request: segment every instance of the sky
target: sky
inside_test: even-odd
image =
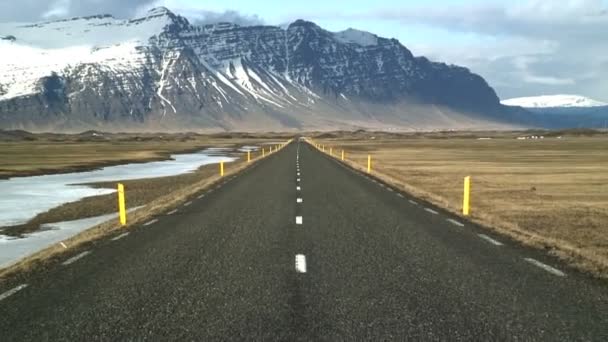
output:
[[[132,18],[155,6],[164,6],[196,23],[230,21],[245,25],[257,24],[280,25],[299,19],[309,20],[332,32],[352,28],[368,31],[384,37],[397,39],[417,56],[424,55],[435,61],[465,66],[484,77],[502,99],[515,97],[554,94],[579,94],[608,103],[608,0],[443,0],[425,1],[403,0],[331,0],[286,1],[282,0],[243,0],[221,1],[187,0],[18,0],[0,0],[0,22],[13,21],[39,21],[94,14],[108,13],[120,18]]]

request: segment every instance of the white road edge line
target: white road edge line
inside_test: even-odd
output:
[[[498,246],[502,246],[503,244],[503,243],[492,238],[484,234],[478,234],[479,237],[489,242],[494,245]]]
[[[430,208],[425,208],[424,210],[435,215],[436,215],[440,214],[436,211]]]
[[[192,201],[190,201],[185,203],[184,204],[185,208],[186,207],[191,205],[192,203]]]
[[[7,291],[4,293],[0,294],[0,301],[1,301],[13,295],[27,287],[29,286],[26,284],[22,284],[12,289]]]
[[[303,199],[301,198],[297,198],[297,203],[302,203],[303,201]]]
[[[462,223],[456,220],[449,218],[445,220],[455,225],[460,227],[464,227],[465,225]]]
[[[301,254],[297,254],[295,257],[295,268],[297,273],[306,273],[307,271],[306,259],[305,255]]]
[[[201,194],[201,195],[197,197],[197,199],[201,199],[206,196],[204,195],[206,194]]]
[[[152,220],[147,222],[142,226],[148,226],[153,224],[159,221],[157,220],[159,219],[154,219]]]
[[[302,225],[303,221],[303,217],[301,216],[296,216],[296,224],[298,225]]]
[[[402,194],[398,193],[397,192],[397,196],[401,198],[405,198],[404,197]]]
[[[116,241],[121,239],[129,235],[129,232],[126,232],[111,239],[111,241]]]
[[[71,264],[85,257],[90,254],[91,254],[91,251],[85,251],[63,262],[62,265],[66,266]]]
[[[411,200],[409,200],[410,203],[416,205],[417,205],[419,204],[415,201]]]
[[[563,277],[567,275],[563,272],[555,268],[545,264],[535,259],[531,258],[525,258],[526,261],[554,275]]]
[[[178,211],[178,209],[175,209],[167,213],[167,215],[171,215],[177,213]]]

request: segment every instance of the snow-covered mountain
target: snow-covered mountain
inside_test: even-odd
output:
[[[130,130],[147,129],[199,129],[203,128],[253,130],[292,129],[375,128],[400,127],[409,129],[502,127],[512,125],[514,111],[501,106],[495,93],[482,78],[461,67],[432,62],[423,57],[416,57],[395,39],[387,39],[352,29],[335,33],[324,30],[313,23],[299,20],[284,28],[269,26],[242,27],[230,23],[196,26],[165,8],[155,8],[139,19],[120,20],[104,15],[32,24],[18,23],[0,24],[0,128],[71,130],[94,128]]]
[[[570,107],[593,107],[608,106],[608,103],[605,103],[582,96],[576,95],[544,95],[546,96],[524,97],[509,99],[501,101],[502,105],[513,106],[518,106],[526,108],[547,108]]]

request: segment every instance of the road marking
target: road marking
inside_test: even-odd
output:
[[[0,301],[1,301],[13,295],[22,290],[28,286],[27,284],[22,284],[2,294],[0,294]]]
[[[85,257],[91,253],[91,251],[85,251],[63,262],[62,265],[66,266],[71,264]]]
[[[387,186],[387,190],[391,192],[395,192],[394,191],[392,188],[388,187]]]
[[[204,195],[206,194],[201,194],[201,195],[197,197],[197,199],[201,199],[206,196]]]
[[[478,234],[479,237],[493,244],[494,245],[498,246],[502,246],[503,244],[503,243],[492,238],[484,234]]]
[[[302,203],[303,201],[303,199],[301,198],[297,198],[297,203]]]
[[[302,225],[303,221],[303,217],[301,216],[296,216],[296,224],[298,225]]]
[[[129,235],[128,231],[127,233],[124,233],[115,237],[110,240],[112,241],[116,241],[121,239]]]
[[[466,226],[462,223],[453,219],[448,218],[448,219],[445,220],[457,226],[463,227]]]
[[[190,201],[185,203],[184,204],[185,208],[186,207],[191,205],[192,203],[192,201]]]
[[[300,182],[301,181],[300,178],[296,178],[298,179],[295,181]]]
[[[154,219],[152,220],[147,222],[142,226],[148,226],[153,224],[159,221],[157,220],[159,219]]]
[[[301,254],[299,254],[295,256],[295,268],[297,273],[306,273],[307,271],[306,263],[306,259],[305,255]]]
[[[298,171],[297,176],[300,176],[300,172],[299,173]]]
[[[555,268],[545,264],[535,259],[531,258],[525,258],[526,261],[550,273],[559,276],[563,277],[567,275],[563,272]]]
[[[397,192],[397,196],[401,198],[405,198],[404,197],[402,194],[398,193]]]
[[[300,185],[299,187],[298,185],[296,188],[297,191],[300,191],[301,189]]]
[[[60,245],[65,249],[67,249],[67,245],[63,242],[60,242]]]
[[[167,215],[171,215],[177,213],[178,211],[178,209],[175,209],[167,213]]]
[[[416,205],[417,205],[419,204],[415,201],[411,200],[409,200],[410,203]]]
[[[438,213],[438,212],[430,208],[425,208],[425,212],[426,211],[433,214],[437,215]]]

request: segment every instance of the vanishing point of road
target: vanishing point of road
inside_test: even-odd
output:
[[[283,149],[215,187],[205,190],[183,205],[134,228],[99,241],[90,250],[80,251],[16,285],[0,290],[0,341],[385,341],[608,341],[608,290],[605,285],[569,269],[538,251],[528,249],[389,187],[372,178],[344,166],[305,143],[295,141]]]

